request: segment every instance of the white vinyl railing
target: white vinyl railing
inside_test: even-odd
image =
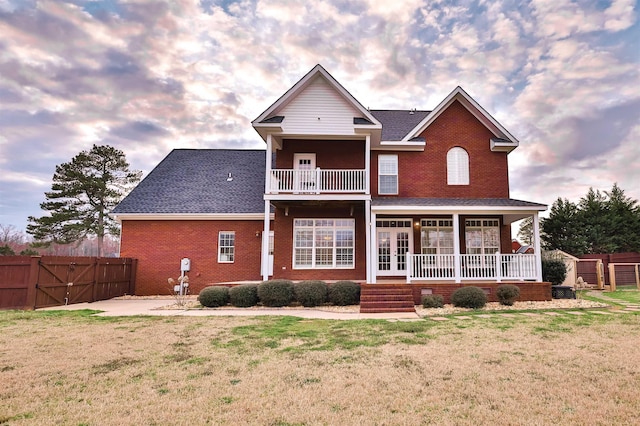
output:
[[[283,169],[277,169],[271,170],[271,177],[269,183],[270,193],[278,193],[285,192],[313,194],[332,193],[366,193],[367,188],[366,173],[364,169],[335,170],[319,169],[311,170]]]
[[[458,255],[452,254],[411,254],[407,256],[407,282],[418,280],[454,280],[458,281],[465,280],[495,280],[499,282],[503,280],[537,280],[536,258],[534,254],[497,254],[462,254]],[[457,272],[456,263],[460,265]],[[455,261],[458,256],[458,262]]]

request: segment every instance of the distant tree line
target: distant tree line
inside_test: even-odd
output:
[[[601,192],[592,188],[576,203],[559,197],[553,204],[550,211],[549,217],[541,219],[541,242],[543,249],[550,250],[558,249],[576,256],[587,254],[598,254],[628,252],[640,252],[640,207],[638,201],[626,196],[624,191],[615,183],[610,191]]]

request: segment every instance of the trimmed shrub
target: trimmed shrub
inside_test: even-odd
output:
[[[222,286],[212,286],[203,288],[198,295],[198,301],[202,306],[207,307],[216,307],[223,306],[227,304],[229,300],[229,288]]]
[[[501,305],[512,306],[520,294],[520,289],[518,286],[510,284],[506,284],[498,286],[496,291],[496,295]]]
[[[288,280],[276,280],[263,281],[258,285],[257,290],[258,297],[260,301],[264,306],[273,307],[277,307],[288,306],[292,301],[294,297],[294,286],[292,281]]]
[[[328,287],[325,282],[318,280],[312,280],[308,281],[304,281],[294,285],[295,299],[305,307],[313,307],[321,305],[327,301],[328,293]]]
[[[329,302],[334,305],[342,306],[353,305],[358,305],[360,301],[360,285],[352,281],[338,281],[330,285],[329,284],[328,295]]]
[[[459,307],[478,309],[484,307],[487,302],[487,297],[483,290],[478,287],[471,286],[460,288],[453,292],[451,296],[451,301],[454,306]]]
[[[552,285],[559,285],[563,283],[566,277],[567,272],[565,263],[561,260],[557,259],[542,259],[542,269],[543,281],[547,282],[551,282]]]
[[[422,297],[422,304],[424,308],[440,308],[444,307],[444,299],[442,295],[432,294],[428,295],[426,295]]]
[[[258,286],[257,284],[246,284],[242,285],[236,286],[229,289],[229,298],[230,302],[233,306],[240,307],[249,307],[257,305],[258,301],[258,294],[257,290]]]

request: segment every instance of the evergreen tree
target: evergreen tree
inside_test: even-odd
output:
[[[541,234],[543,246],[547,250],[559,249],[577,256],[584,254],[597,254],[627,252],[640,252],[640,208],[637,201],[626,196],[621,188],[614,184],[611,190],[602,192],[590,188],[586,195],[576,205],[565,199],[558,198],[552,206],[549,217],[541,220]]]
[[[46,201],[39,206],[50,214],[37,218],[30,216],[27,230],[41,246],[46,246],[52,243],[67,244],[79,241],[88,236],[97,236],[99,257],[103,255],[102,247],[105,234],[119,235],[119,226],[107,213],[113,208],[140,179],[141,172],[129,170],[129,165],[123,152],[110,146],[100,146],[94,145],[90,151],[82,151],[69,162],[56,166],[51,191],[45,193]]]
[[[552,205],[549,217],[541,219],[541,240],[543,248],[547,250],[551,250],[558,249],[574,255],[581,255],[585,253],[587,248],[587,244],[585,238],[579,231],[581,227],[581,215],[580,217],[578,206],[566,199],[558,198]]]

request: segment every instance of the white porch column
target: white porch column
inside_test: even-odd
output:
[[[366,278],[366,282],[369,283],[371,282],[371,273],[372,269],[371,265],[373,260],[371,254],[371,228],[370,224],[371,220],[371,200],[365,200],[365,246]]]
[[[376,217],[377,217],[375,213],[371,211],[370,224],[369,222],[370,230],[370,257],[369,261],[370,277],[371,279],[369,283],[376,284],[377,258],[377,248]]]
[[[370,135],[366,135],[365,142],[365,180],[366,178],[365,186],[366,190],[365,194],[370,194],[370,178],[371,174],[370,167]]]
[[[261,267],[262,276],[264,281],[267,281],[269,278],[269,244],[270,222],[270,202],[267,200],[265,200],[265,206],[264,227],[262,235]]]
[[[539,216],[537,211],[533,214],[534,250],[536,262],[537,281],[542,282],[542,269],[541,254],[540,235]]]
[[[266,151],[265,184],[265,194],[269,194],[271,192],[270,183],[271,185],[272,163],[272,136],[269,132],[266,142],[267,144]]]
[[[454,260],[454,278],[456,283],[461,283],[461,272],[460,233],[459,218],[459,214],[455,213],[453,215],[453,238]]]

